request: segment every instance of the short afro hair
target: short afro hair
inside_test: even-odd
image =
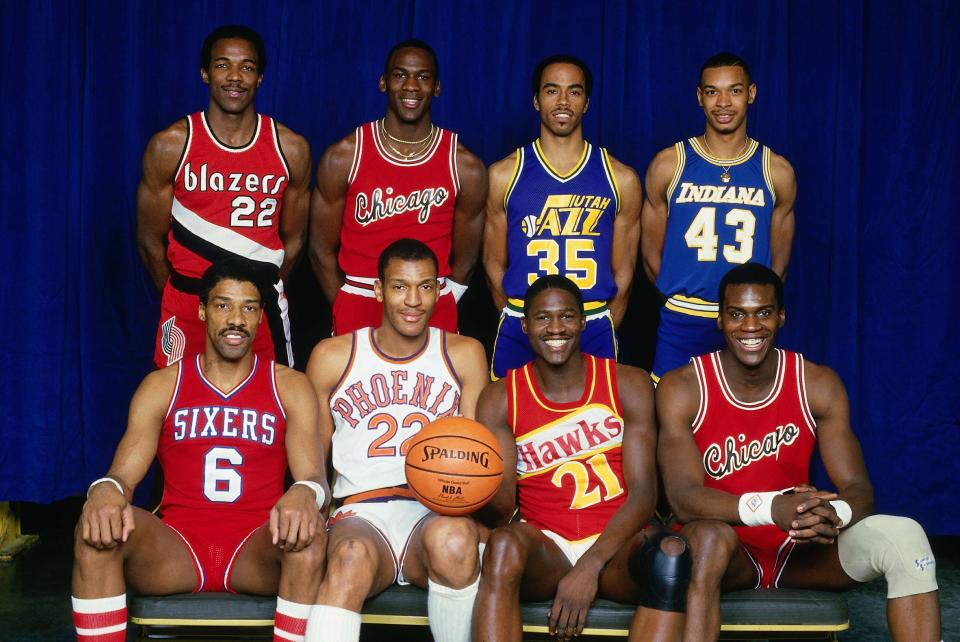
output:
[[[556,54],[543,59],[538,64],[535,68],[531,77],[531,86],[534,97],[538,95],[541,87],[542,76],[546,68],[553,64],[558,64],[562,63],[571,64],[577,67],[582,71],[584,78],[584,90],[588,99],[592,93],[593,85],[593,76],[587,64],[581,59],[575,56],[568,54]]]
[[[211,62],[212,48],[217,41],[224,39],[244,39],[253,45],[257,53],[257,74],[263,76],[267,66],[267,55],[263,39],[258,32],[246,26],[232,24],[234,25],[223,25],[213,30],[205,39],[202,46],[200,56],[200,68],[208,69]]]

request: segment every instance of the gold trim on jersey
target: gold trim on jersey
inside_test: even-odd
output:
[[[735,159],[721,159],[707,152],[696,137],[692,137],[687,140],[694,151],[706,161],[714,165],[725,168],[745,163],[753,156],[759,146],[759,142],[748,137],[747,149]]]
[[[670,204],[672,200],[673,193],[678,185],[685,168],[686,158],[685,147],[681,140],[674,145],[677,156],[677,161],[673,177],[668,186],[665,196],[667,204],[667,216],[669,219],[669,214]]]
[[[762,170],[765,183],[770,193],[772,206],[775,206],[776,202],[776,192],[773,184],[771,164],[771,151],[769,147],[764,146],[762,150]]]
[[[603,446],[590,449],[569,457],[564,457],[542,468],[529,472],[516,475],[516,480],[521,480],[548,473],[560,466],[568,462],[575,461],[582,461],[594,456],[622,446],[622,438]]]
[[[549,405],[552,403],[547,399],[542,398],[534,385],[532,364],[529,364],[522,369],[529,392],[536,403],[542,408],[551,412],[561,412],[566,414],[570,411],[585,407],[587,406],[579,406],[575,408],[566,408]],[[596,386],[597,373],[596,370],[596,358],[590,355],[584,354],[589,371],[590,383],[590,388],[585,394],[581,396],[581,399],[592,399]]]
[[[616,200],[616,205],[614,215],[619,214],[621,202],[621,194],[609,156],[608,152],[605,148],[599,147],[603,167],[608,179],[611,188],[614,193]]]
[[[555,169],[547,158],[541,147],[539,138],[534,141],[533,146],[535,155],[543,167],[556,178],[562,181],[566,181],[572,178],[582,170],[591,154],[591,145],[585,140],[584,145],[580,158],[570,172],[566,174],[561,173]]]
[[[695,297],[691,297],[675,294],[668,298],[664,305],[668,309],[683,314],[705,318],[718,318],[719,307],[718,303],[709,301]]]
[[[509,199],[519,179],[521,173],[521,169],[523,164],[524,154],[523,147],[516,149],[516,161],[513,172],[504,195],[503,202],[505,212],[507,211]]]

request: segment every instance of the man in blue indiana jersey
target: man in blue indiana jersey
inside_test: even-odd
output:
[[[492,361],[492,378],[502,378],[508,370],[520,367],[535,357],[522,330],[523,297],[529,285],[545,274],[562,274],[576,283],[583,293],[587,323],[581,337],[582,351],[600,357],[616,359],[615,329],[624,317],[637,260],[640,228],[641,186],[634,170],[612,158],[606,151],[583,140],[582,118],[589,105],[593,78],[587,65],[575,56],[555,55],[540,62],[532,74],[533,105],[540,115],[540,137],[490,166],[484,237],[483,260],[488,283],[496,305],[502,310]]]
[[[718,53],[703,64],[696,93],[706,118],[705,134],[682,141],[658,153],[648,167],[646,178],[646,197],[641,215],[643,264],[645,272],[666,299],[661,312],[654,363],[650,371],[656,382],[668,371],[686,364],[691,357],[723,348],[723,338],[717,329],[718,305],[716,299],[720,279],[733,266],[751,261],[761,263],[784,277],[789,259],[794,231],[795,174],[789,162],[747,135],[747,109],[757,96],[747,63],[732,53]]]

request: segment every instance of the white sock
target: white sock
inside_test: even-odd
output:
[[[479,575],[473,583],[462,589],[453,589],[436,583],[428,579],[428,594],[427,607],[429,622],[429,626],[435,642],[469,642],[470,638],[473,607],[478,590],[480,580]]]
[[[78,639],[82,639],[92,642],[122,642],[126,638],[127,619],[126,594],[115,596],[89,599],[72,597],[73,618]]]
[[[273,642],[304,642],[304,633],[308,617],[313,605],[292,602],[278,597],[275,618]]]
[[[307,622],[305,637],[305,642],[358,642],[360,635],[361,618],[360,613],[337,607],[320,604],[312,606]]]

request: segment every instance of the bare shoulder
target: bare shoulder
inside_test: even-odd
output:
[[[151,372],[145,377],[137,389],[131,402],[131,407],[136,406],[141,409],[145,407],[162,407],[165,411],[177,386],[180,374],[180,362]]]
[[[694,408],[699,405],[700,397],[700,391],[695,368],[691,362],[681,367],[666,373],[657,384],[655,395],[658,413],[662,417],[665,413],[685,409]]]
[[[320,159],[318,166],[318,178],[325,173],[339,171],[346,175],[352,165],[357,143],[356,131],[354,131],[343,138],[327,147]]]
[[[278,121],[276,121],[277,129],[280,145],[285,155],[292,161],[309,159],[310,151],[309,143],[306,138],[292,130]]]
[[[306,369],[306,375],[315,386],[319,384],[328,384],[332,386],[334,382],[340,378],[349,363],[353,349],[353,334],[346,334],[325,339],[317,344],[312,351]]]
[[[488,428],[493,429],[506,422],[507,404],[507,379],[501,379],[486,385],[482,391],[477,403],[477,419],[483,421]]]
[[[640,187],[640,181],[637,172],[630,166],[623,163],[615,158],[611,155],[607,154],[615,178],[621,190],[626,191],[632,189],[636,189]]]
[[[148,143],[145,153],[145,158],[161,164],[178,163],[188,139],[188,127],[186,118],[181,118],[164,129],[157,132],[153,135]]]
[[[458,139],[457,146],[457,165],[458,171],[462,173],[465,170],[472,172],[484,171],[485,167],[479,157],[475,154],[460,141]]]
[[[815,415],[817,410],[829,407],[834,403],[846,399],[846,392],[844,384],[837,373],[830,367],[804,359],[804,380],[807,394],[811,407]]]
[[[491,189],[496,185],[502,190],[513,174],[515,169],[519,152],[517,150],[490,165],[488,172]]]
[[[672,145],[663,149],[655,155],[648,166],[646,175],[648,180],[652,177],[655,178],[662,178],[672,176],[676,168],[678,160],[676,146]]]
[[[626,408],[631,408],[635,410],[645,410],[644,406],[651,411],[654,403],[654,392],[652,382],[648,372],[641,368],[618,363],[615,364],[618,393],[621,404]]]
[[[477,340],[471,337],[452,333],[446,333],[446,345],[448,353],[455,362],[455,365],[474,363],[479,362],[485,366],[486,354],[482,344]]]

